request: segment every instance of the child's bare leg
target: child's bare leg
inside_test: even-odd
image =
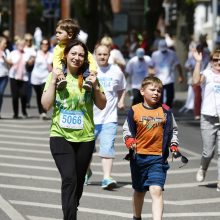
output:
[[[134,190],[133,197],[133,213],[134,217],[139,218],[141,217],[142,210],[144,199],[146,192],[139,192]]]
[[[150,186],[149,189],[152,200],[152,210],[153,220],[162,220],[163,210],[163,192],[160,186],[156,186],[156,185],[154,186]]]

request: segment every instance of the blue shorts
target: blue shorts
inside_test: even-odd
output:
[[[146,155],[136,154],[135,158],[130,160],[130,164],[132,181],[132,188],[139,192],[144,192],[149,190],[149,186],[155,185],[160,186],[163,190],[166,179],[167,171],[169,169],[169,165],[168,162],[164,163],[162,158],[161,156],[153,155]]]
[[[114,144],[117,132],[117,123],[108,123],[106,124],[101,124],[95,125],[95,137],[96,141],[98,138],[100,141],[100,145],[99,156],[109,158],[115,158],[115,149]]]

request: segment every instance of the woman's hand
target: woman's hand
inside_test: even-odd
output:
[[[196,61],[197,62],[201,62],[202,60],[202,53],[197,51],[196,49],[194,50],[193,51],[193,56]]]

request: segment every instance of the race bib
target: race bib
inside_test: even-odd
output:
[[[80,111],[73,111],[61,110],[60,119],[60,127],[64,128],[77,129],[83,129],[83,113]]]

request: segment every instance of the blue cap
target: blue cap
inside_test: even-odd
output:
[[[145,52],[143,48],[138,48],[136,51],[136,56],[139,58],[143,58],[145,54]]]
[[[166,51],[168,47],[167,48],[167,44],[165,40],[163,39],[159,41],[158,45],[158,49],[161,51]]]

